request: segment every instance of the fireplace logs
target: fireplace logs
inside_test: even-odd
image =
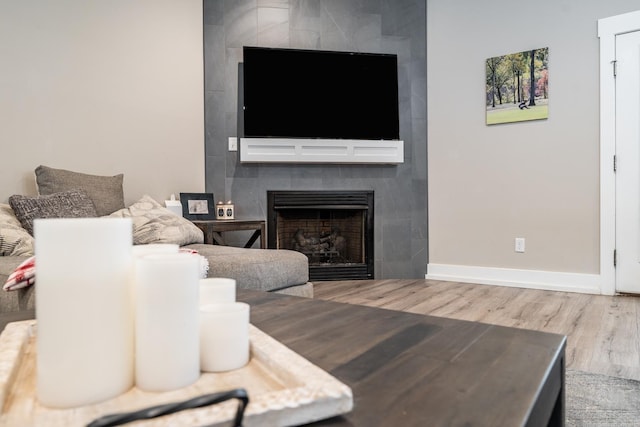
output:
[[[311,256],[323,256],[328,257],[335,256],[339,257],[343,256],[342,253],[346,247],[346,239],[340,233],[339,228],[333,226],[331,233],[318,236],[308,236],[303,229],[298,229],[296,232],[292,242],[293,248],[295,250]]]

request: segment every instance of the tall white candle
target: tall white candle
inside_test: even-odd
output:
[[[136,384],[140,389],[148,391],[169,391],[189,385],[199,379],[199,322],[198,309],[200,261],[196,255],[179,253],[149,255],[137,258],[135,268],[136,306],[135,315],[136,337]]]
[[[249,352],[249,338],[248,334],[250,313],[250,308],[248,304],[240,302],[232,303],[211,304],[200,307],[200,348],[201,370],[209,372],[222,372],[240,368],[248,363],[250,357]]]
[[[229,278],[207,278],[203,279],[200,279],[200,306],[218,303],[232,303],[236,301],[236,280]]]
[[[179,253],[179,246],[176,244],[161,244],[151,244],[137,245],[133,246],[132,251],[134,257],[138,257],[152,254],[173,253]]]
[[[130,281],[132,236],[131,219],[111,218],[84,218],[80,219],[42,219],[34,221],[35,251],[37,262],[36,310],[37,323],[37,397],[46,406],[66,408],[95,403],[118,395],[131,387],[134,379],[133,366],[133,313],[131,303]]]
[[[133,305],[135,311],[135,296],[136,292],[135,287],[135,277],[136,273],[135,268],[136,264],[135,260],[146,255],[159,254],[175,254],[179,253],[179,246],[176,244],[168,244],[161,243],[157,244],[152,244],[134,245],[132,248],[132,253],[134,258],[133,263],[133,267],[131,271],[132,276],[131,277],[132,284],[131,288]]]

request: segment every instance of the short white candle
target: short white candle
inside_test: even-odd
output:
[[[36,312],[37,322],[37,397],[44,406],[67,408],[99,402],[118,395],[132,387],[134,378],[133,331],[133,314],[131,302],[130,281],[132,236],[130,219],[100,218],[76,219],[39,219],[34,222],[35,252],[37,259]]]
[[[199,326],[198,305],[200,260],[196,255],[179,253],[147,255],[136,259],[136,275],[135,279],[136,295],[135,325],[136,329],[136,384],[140,389],[148,391],[168,391],[184,387],[196,381],[199,377]]]
[[[226,278],[207,278],[205,279],[200,279],[200,306],[218,303],[232,303],[236,301],[236,282],[234,279]]]
[[[248,304],[240,302],[231,303],[211,304],[200,307],[200,350],[201,370],[207,372],[221,372],[241,368],[249,362],[249,337],[248,332],[249,328],[250,308]]]

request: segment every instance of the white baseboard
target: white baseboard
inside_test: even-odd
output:
[[[601,294],[601,276],[597,274],[587,274],[515,269],[469,266],[437,264],[429,263],[427,267],[427,273],[424,279],[433,280],[454,281],[459,282],[535,289],[596,294]]]

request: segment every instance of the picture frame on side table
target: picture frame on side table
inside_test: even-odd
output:
[[[216,212],[214,204],[214,197],[213,193],[180,193],[180,199],[182,206],[182,211],[183,217],[189,220],[216,220]]]

